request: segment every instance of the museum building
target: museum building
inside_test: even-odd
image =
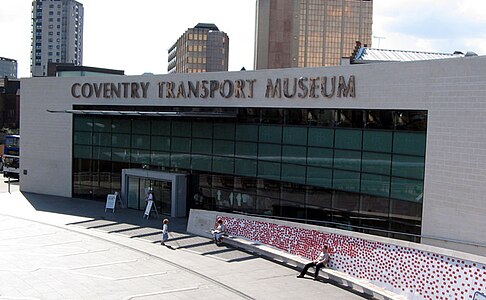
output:
[[[299,68],[253,71],[127,76],[26,78],[21,81],[21,191],[106,201],[107,195],[117,191],[128,208],[144,210],[147,191],[152,191],[159,213],[174,217],[187,216],[190,207],[271,217],[362,232],[476,252],[486,246],[486,234],[475,230],[484,227],[486,163],[486,57],[465,57],[442,60],[314,68]]]

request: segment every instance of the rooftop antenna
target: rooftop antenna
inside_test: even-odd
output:
[[[373,37],[373,38],[378,39],[378,44],[377,48],[379,49],[380,47],[380,43],[382,39],[386,39],[386,37],[374,36]]]

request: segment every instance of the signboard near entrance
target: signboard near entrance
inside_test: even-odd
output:
[[[144,215],[144,218],[145,216],[148,220],[150,213],[153,203],[153,201],[148,201],[147,204]]]
[[[150,215],[150,214],[153,210],[158,218],[158,213],[157,209],[153,200],[149,200],[148,202],[147,200],[147,205],[145,209],[144,215],[144,219],[146,217],[148,219]]]
[[[108,194],[107,197],[105,209],[105,213],[107,209],[112,209],[113,213],[114,212],[116,203],[117,194]]]

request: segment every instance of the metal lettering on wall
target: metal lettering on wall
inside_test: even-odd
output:
[[[344,76],[332,76],[289,78],[268,78],[263,91],[254,90],[258,87],[257,79],[217,80],[183,81],[176,82],[172,81],[159,81],[155,86],[148,82],[127,82],[115,83],[109,82],[87,83],[74,83],[71,87],[71,95],[75,98],[140,98],[144,99],[149,98],[149,94],[161,99],[191,99],[195,98],[208,99],[220,97],[227,99],[237,99],[254,98],[258,96],[275,99],[287,98],[314,99],[320,98],[327,99],[335,97],[356,97],[355,76],[351,75],[347,80]],[[154,93],[150,94],[150,89],[154,89]]]

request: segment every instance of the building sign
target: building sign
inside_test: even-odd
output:
[[[305,99],[327,98],[356,97],[355,76],[351,75],[347,78],[340,76],[304,77],[296,78],[268,78],[262,91],[256,90],[258,79],[216,80],[182,81],[160,81],[155,84],[151,82],[124,82],[74,83],[71,87],[71,95],[75,98],[148,98],[152,89],[159,99],[209,99],[219,97],[227,99],[233,98],[238,99],[261,97],[269,99],[292,99],[296,98]]]

